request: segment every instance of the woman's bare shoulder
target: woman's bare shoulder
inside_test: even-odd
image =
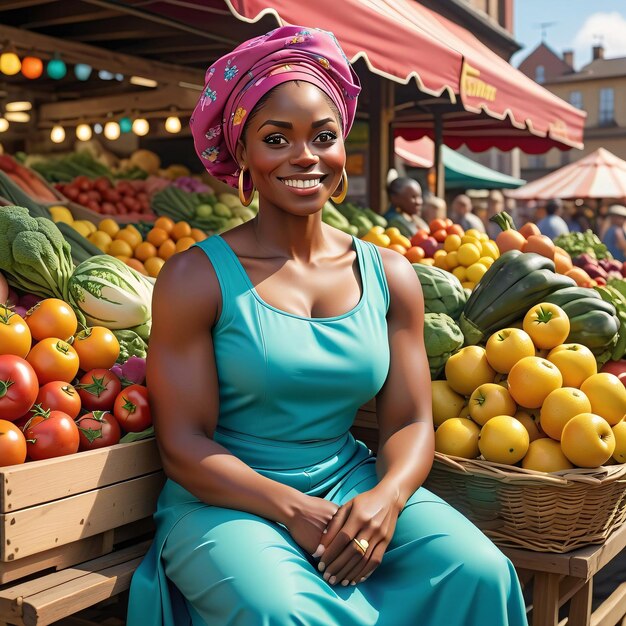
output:
[[[385,248],[379,248],[381,258],[386,276],[390,297],[390,311],[399,309],[404,311],[408,307],[410,311],[419,308],[417,305],[423,306],[423,299],[421,287],[418,277],[410,262],[401,254]]]

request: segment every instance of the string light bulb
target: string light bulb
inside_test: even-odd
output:
[[[21,62],[18,56],[11,48],[7,48],[0,56],[0,72],[6,75],[11,76],[18,74],[21,69]]]
[[[127,133],[131,132],[132,128],[132,122],[130,118],[128,117],[124,117],[119,120],[119,124],[121,133]]]
[[[76,128],[76,136],[78,140],[83,141],[87,141],[91,139],[92,135],[92,130],[90,126],[85,123],[80,123]]]
[[[5,111],[15,112],[28,111],[32,110],[32,103],[28,101],[15,101],[13,102],[8,102],[5,106]]]
[[[133,121],[132,128],[132,132],[138,136],[144,136],[148,134],[150,128],[148,120],[142,118],[138,118]]]
[[[11,112],[7,110],[5,114],[6,119],[12,122],[25,123],[29,122],[31,118],[29,113],[24,111]]]
[[[87,81],[91,75],[92,71],[92,67],[90,65],[83,63],[79,63],[74,66],[74,73],[77,79],[81,81]]]
[[[113,121],[105,123],[104,130],[104,134],[107,139],[111,140],[115,140],[119,138],[120,134],[120,127],[118,123]]]
[[[41,77],[43,70],[43,63],[41,59],[36,57],[31,56],[23,57],[21,68],[22,74],[27,78],[32,80]]]
[[[51,141],[58,144],[64,142],[65,138],[65,132],[64,128],[60,125],[55,125],[51,131],[50,137]]]
[[[96,135],[97,133],[98,135],[103,133],[103,128],[102,124],[98,123],[95,123],[93,129]]]
[[[67,67],[65,63],[59,56],[55,56],[55,58],[51,59],[46,66],[46,70],[49,77],[55,80],[61,80],[66,76],[67,72]]]
[[[0,133],[6,132],[7,131],[9,127],[9,123],[4,117],[0,117]]]
[[[165,122],[165,130],[170,133],[174,134],[180,132],[182,127],[180,120],[177,116],[169,116]]]

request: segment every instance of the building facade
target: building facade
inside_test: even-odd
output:
[[[564,152],[554,149],[544,155],[522,155],[521,164],[521,176],[529,181],[540,177],[599,148],[603,147],[622,159],[626,159],[626,57],[605,59],[604,48],[597,44],[593,49],[592,61],[577,71],[573,71],[573,54],[567,50],[561,58],[546,46],[536,48],[520,65],[519,69],[532,78],[536,80],[537,73],[541,74],[539,67],[543,64],[544,70],[562,67],[564,71],[560,74],[545,76],[543,86],[572,105],[587,112],[584,137],[585,146],[582,151],[573,151]]]

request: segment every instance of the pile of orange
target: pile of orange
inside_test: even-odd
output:
[[[185,221],[174,222],[171,218],[163,216],[156,220],[153,227],[147,234],[144,240],[138,229],[132,225],[128,225],[122,228],[116,221],[110,218],[103,219],[99,224],[97,230],[89,236],[89,240],[104,252],[119,259],[142,274],[157,277],[166,260],[178,252],[186,250],[196,243],[207,238],[206,234],[200,230],[192,227]]]

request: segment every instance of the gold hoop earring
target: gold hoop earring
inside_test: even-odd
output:
[[[337,204],[341,204],[345,199],[347,195],[348,189],[348,184],[347,173],[344,167],[342,174],[342,190],[338,195],[334,196],[330,196],[330,199]]]
[[[244,176],[246,168],[242,167],[240,170],[238,182],[238,190],[239,198],[241,203],[244,207],[248,207],[251,203],[253,199],[255,191],[254,184],[253,187],[252,192],[248,198],[245,197],[244,188]]]

